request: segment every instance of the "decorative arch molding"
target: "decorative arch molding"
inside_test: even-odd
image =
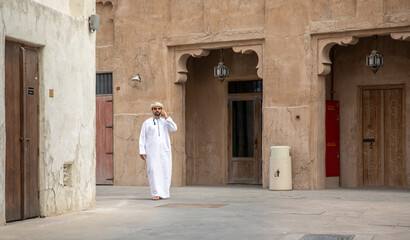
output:
[[[329,56],[331,48],[336,44],[342,46],[353,45],[358,43],[359,38],[354,36],[343,36],[345,37],[333,38],[328,38],[318,39],[318,57],[317,74],[320,76],[325,76],[330,73],[332,63]],[[390,34],[391,38],[395,40],[410,41],[410,31],[405,32],[395,32],[391,33],[385,32],[381,32],[378,34]],[[366,33],[365,36],[369,36]]]
[[[175,52],[176,73],[175,83],[185,83],[187,80],[187,76],[188,70],[186,66],[187,61],[190,56],[198,58],[206,56],[208,56],[210,52],[209,50],[201,49],[196,49],[192,50],[179,50]]]
[[[354,45],[358,43],[359,39],[359,38],[351,36],[346,36],[348,37],[336,38],[318,39],[318,61],[317,72],[319,76],[325,76],[330,73],[331,69],[331,65],[332,63],[330,59],[330,52],[331,48],[335,45],[345,46],[350,45]]]
[[[410,32],[401,32],[397,33],[391,33],[390,35],[393,39],[398,40],[406,41],[410,41]]]
[[[262,79],[263,79],[263,66],[262,62],[263,56],[262,50],[263,52],[262,45],[248,45],[246,46],[242,46],[232,47],[233,51],[237,53],[246,54],[250,54],[253,52],[255,52],[257,54],[258,58],[258,62],[256,67],[257,71],[257,76]]]
[[[210,52],[210,50],[222,48],[232,48],[234,52],[244,54],[249,54],[253,52],[257,54],[258,58],[258,62],[256,68],[258,77],[263,78],[263,47],[261,42],[257,44],[243,45],[220,44],[216,44],[208,45],[208,43],[206,47],[199,47],[196,49],[191,49],[193,48],[183,50],[177,49],[179,50],[174,50],[174,54],[175,78],[174,83],[179,84],[186,83],[187,79],[188,70],[186,65],[187,61],[190,56],[197,58],[208,56]]]

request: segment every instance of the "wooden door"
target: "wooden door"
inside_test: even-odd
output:
[[[261,94],[240,94],[238,95],[229,95],[229,154],[228,183],[258,184],[261,184],[261,102]]]
[[[24,197],[24,218],[29,218],[39,216],[39,84],[38,61],[37,49],[21,48],[22,52],[24,66],[23,67],[23,110],[23,155],[24,163],[23,161]]]
[[[362,131],[363,143],[362,147],[363,151],[362,155],[363,163],[363,182],[365,186],[384,187],[404,187],[406,183],[406,176],[404,148],[404,136],[405,130],[403,109],[404,111],[404,90],[400,87],[397,88],[392,87],[385,89],[362,89]]]
[[[5,86],[6,124],[6,168],[5,191],[5,196],[6,200],[5,204],[6,210],[6,221],[20,220],[22,217],[22,192],[21,190],[23,185],[21,177],[22,161],[22,153],[21,130],[22,132],[21,119],[22,112],[21,105],[21,87],[20,64],[20,48],[19,46],[6,43],[5,52]]]
[[[112,85],[112,73],[99,73],[97,76],[96,114],[96,184],[107,185],[112,185],[113,183],[113,119],[113,108]]]
[[[6,69],[5,73],[6,79],[5,85],[6,89],[6,162],[6,221],[13,221],[39,216],[39,188],[38,184],[39,164],[39,120],[38,115],[39,107],[38,103],[39,95],[38,56],[36,50],[18,44],[6,42],[5,61]]]

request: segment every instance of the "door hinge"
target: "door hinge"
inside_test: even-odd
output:
[[[109,153],[105,153],[108,154],[113,155],[113,152],[107,152]]]
[[[113,126],[106,126],[106,128],[113,128]]]
[[[107,100],[104,102],[113,102],[113,100]]]

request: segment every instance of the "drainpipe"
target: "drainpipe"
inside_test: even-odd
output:
[[[334,59],[334,48],[332,48],[331,51],[331,64],[332,62],[331,67],[331,100],[334,100],[334,70],[335,66]]]

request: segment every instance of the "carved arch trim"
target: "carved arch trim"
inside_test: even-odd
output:
[[[244,54],[249,54],[253,52],[257,54],[258,58],[258,62],[256,68],[258,77],[263,78],[263,47],[262,43],[255,44],[243,45],[228,44],[224,43],[224,44],[209,44],[205,47],[199,47],[195,49],[185,49],[181,50],[179,49],[174,50],[174,67],[175,76],[174,83],[178,84],[182,84],[186,82],[188,77],[188,70],[186,64],[189,57],[193,57],[198,58],[208,56],[210,52],[210,50],[224,48],[232,48],[234,52]]]
[[[391,33],[390,35],[393,39],[398,40],[406,41],[410,41],[410,32],[400,32],[396,33]]]
[[[188,70],[186,66],[187,61],[190,56],[198,58],[206,56],[208,56],[210,52],[209,50],[201,49],[197,49],[191,50],[193,49],[189,50],[179,50],[175,51],[175,55],[176,73],[175,83],[185,83],[187,80],[187,76]]]
[[[237,53],[245,54],[249,54],[253,52],[254,52],[257,54],[258,58],[258,62],[256,67],[257,71],[257,76],[262,79],[263,79],[263,50],[262,45],[245,45],[247,46],[242,46],[232,47],[233,51]]]
[[[353,36],[343,36],[345,37],[326,38],[318,39],[318,53],[317,60],[318,58],[317,69],[317,75],[324,76],[330,73],[332,63],[329,56],[331,48],[335,45],[339,45],[344,46],[357,44],[360,38]],[[387,35],[390,34],[391,38],[395,40],[410,41],[410,31],[404,31],[390,32],[386,31],[379,31],[371,34],[367,33],[368,34],[357,33],[359,37],[359,35],[363,37],[371,36],[373,34]]]
[[[359,38],[351,36],[346,36],[348,37],[336,38],[318,39],[318,57],[317,74],[320,76],[325,76],[330,73],[331,69],[331,65],[332,63],[330,59],[330,51],[333,46],[338,45],[342,46],[353,45],[357,44],[359,40]]]

